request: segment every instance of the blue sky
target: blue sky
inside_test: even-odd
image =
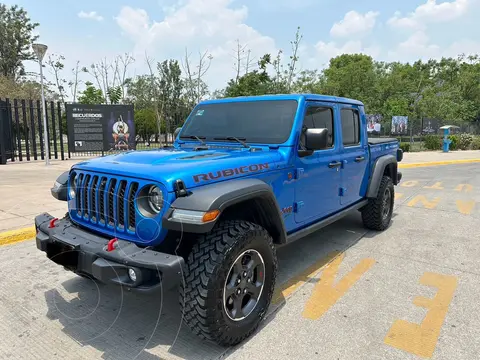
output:
[[[256,58],[267,52],[275,53],[279,49],[290,50],[289,42],[293,38],[298,25],[304,37],[301,44],[300,63],[301,68],[323,68],[331,57],[343,53],[366,53],[380,60],[412,61],[419,58],[425,59],[446,56],[455,56],[460,53],[480,53],[480,28],[477,23],[480,16],[480,0],[415,0],[393,1],[366,0],[362,1],[345,0],[340,2],[331,0],[264,0],[260,1],[242,0],[127,0],[119,1],[23,0],[14,2],[27,9],[32,19],[40,23],[38,30],[40,41],[49,45],[49,53],[63,54],[66,58],[65,77],[70,77],[70,70],[78,59],[82,65],[86,66],[103,58],[112,59],[118,54],[132,53],[136,60],[129,70],[129,75],[140,74],[147,72],[145,53],[158,61],[168,58],[181,58],[187,48],[192,54],[192,63],[197,61],[199,51],[208,51],[213,57],[206,79],[211,89],[223,87],[228,79],[234,75],[232,55],[236,39],[247,46]],[[27,68],[35,69],[34,63]]]

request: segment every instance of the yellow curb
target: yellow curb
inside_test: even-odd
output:
[[[12,244],[28,240],[34,238],[36,235],[36,230],[34,226],[25,228],[8,231],[0,233],[0,246],[9,245],[7,244]]]
[[[459,164],[476,163],[480,163],[480,159],[464,159],[462,160],[454,160],[438,161],[419,163],[403,164],[401,163],[397,166],[400,168],[409,168],[426,167],[444,165]]]

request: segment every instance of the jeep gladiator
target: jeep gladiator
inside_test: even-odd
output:
[[[277,271],[276,248],[306,236],[354,211],[360,211],[365,227],[381,232],[389,226],[394,205],[394,187],[402,178],[397,165],[403,154],[396,139],[369,139],[363,102],[349,99],[319,95],[270,95],[205,101],[198,104],[178,131],[173,147],[146,151],[127,151],[78,163],[58,178],[50,192],[59,200],[68,202],[68,212],[62,220],[45,213],[35,217],[37,247],[52,261],[81,276],[147,293],[178,287],[184,322],[197,334],[224,346],[237,344],[251,335],[265,316],[274,291]]]

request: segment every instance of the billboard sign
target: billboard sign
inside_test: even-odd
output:
[[[380,133],[381,129],[381,121],[383,120],[382,115],[378,114],[369,114],[371,115],[366,115],[367,121],[367,129],[368,133]]]
[[[133,105],[97,105],[75,104],[66,104],[67,125],[69,141],[69,152],[83,152],[104,151],[127,150],[135,149],[135,129],[133,116],[134,112]]]
[[[422,119],[422,133],[425,134],[434,134],[438,133],[440,126],[439,121],[436,119],[431,119],[426,118]]]
[[[408,134],[407,129],[408,131],[408,116],[393,116],[392,119],[392,124],[391,133],[394,134],[400,135],[404,135]]]

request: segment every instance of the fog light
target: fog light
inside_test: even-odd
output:
[[[136,282],[137,278],[137,275],[134,269],[130,268],[129,268],[128,272],[129,278],[132,280],[130,281]]]

